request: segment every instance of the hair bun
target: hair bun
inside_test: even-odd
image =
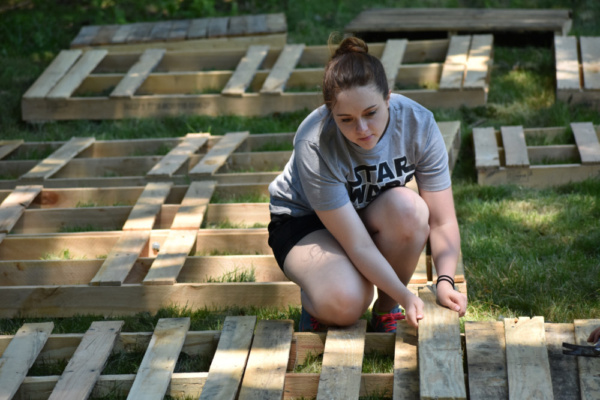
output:
[[[362,40],[356,37],[348,37],[341,42],[335,52],[333,58],[349,53],[368,53],[368,47],[366,43]]]

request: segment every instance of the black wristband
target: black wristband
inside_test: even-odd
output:
[[[436,288],[441,281],[446,281],[451,284],[452,288],[456,287],[455,286],[455,283],[453,278],[447,275],[439,275],[436,282]]]

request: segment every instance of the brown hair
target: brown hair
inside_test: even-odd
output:
[[[368,53],[368,45],[362,40],[355,37],[348,37],[341,42],[325,68],[322,88],[323,92],[324,102],[330,112],[334,106],[339,92],[359,86],[366,86],[372,84],[379,90],[385,100],[387,98],[389,90],[387,79],[383,66],[378,58]]]

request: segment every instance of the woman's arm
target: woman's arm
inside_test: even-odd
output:
[[[444,190],[435,192],[429,191],[420,191],[420,195],[424,199],[428,206],[430,214],[429,222],[430,226],[430,241],[433,261],[438,275],[448,275],[454,278],[458,260],[460,253],[460,234],[456,217],[451,186],[450,188]],[[437,297],[440,304],[458,312],[461,317],[466,313],[467,300],[466,295],[458,292],[446,281],[441,281],[437,289]]]
[[[384,257],[376,246],[355,209],[349,202],[343,206],[333,210],[316,212],[325,226],[340,244],[354,265],[363,276],[398,302],[405,308],[407,321],[413,326],[418,327],[418,320],[423,318],[423,301],[410,292],[400,280],[392,267]]]

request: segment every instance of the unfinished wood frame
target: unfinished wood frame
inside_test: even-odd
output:
[[[157,50],[150,57],[148,52],[115,53],[97,49],[80,55],[80,50],[64,50],[22,97],[22,118],[27,121],[78,119],[112,119],[167,116],[186,114],[253,116],[315,108],[322,104],[321,84],[325,65],[330,55],[328,46],[285,46],[279,47],[250,45],[248,49],[180,52],[172,51],[161,52]],[[384,61],[389,82],[396,91],[430,108],[456,108],[462,106],[478,106],[486,103],[489,76],[492,60],[492,37],[488,35],[467,36],[470,46],[464,58],[465,81],[461,85],[443,88],[440,82],[442,71],[448,61],[449,40],[401,42],[391,40],[386,43],[374,43],[369,45],[370,52]],[[80,57],[91,58],[90,52],[95,52],[92,60],[81,62]],[[59,96],[55,95],[56,87],[62,88]],[[133,71],[142,71],[133,79]],[[456,56],[452,66],[456,67]]]
[[[541,145],[531,146],[527,145],[527,140],[536,138],[545,141],[564,141],[568,135],[565,128],[535,128],[525,129],[521,126],[503,127],[498,131],[493,128],[474,128],[473,135],[475,154],[475,164],[478,174],[478,183],[484,185],[512,184],[540,188],[580,181],[590,178],[600,177],[600,127],[587,123],[571,123],[574,144]]]

